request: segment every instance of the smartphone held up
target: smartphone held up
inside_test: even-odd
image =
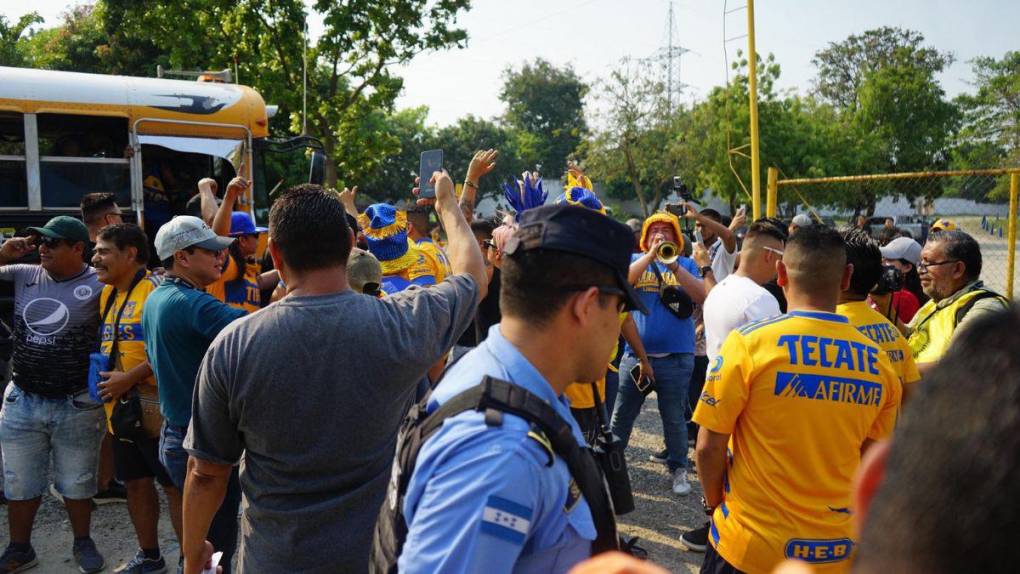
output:
[[[433,174],[443,168],[443,149],[430,150],[423,151],[420,156],[419,179],[419,197],[427,199],[435,198],[436,194],[435,184],[431,182]]]

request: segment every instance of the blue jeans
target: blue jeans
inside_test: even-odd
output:
[[[688,445],[685,412],[688,400],[688,389],[694,364],[693,354],[687,353],[675,353],[661,358],[650,358],[655,378],[655,388],[667,451],[667,462],[671,472],[688,466]],[[627,446],[634,423],[641,410],[645,398],[633,383],[629,374],[639,360],[628,353],[621,359],[619,393],[612,417],[612,432]]]
[[[96,494],[99,447],[106,430],[106,416],[101,403],[93,402],[85,389],[73,396],[49,398],[22,390],[13,383],[8,383],[0,416],[0,433],[4,463],[4,488],[7,499],[19,501],[36,499],[47,490],[51,457],[54,466],[53,480],[57,490],[62,496],[74,500],[88,499]]]
[[[611,370],[607,370],[605,378],[605,406],[607,414],[611,417],[614,411],[615,405],[619,392],[619,388],[620,374]]]
[[[225,574],[230,574],[231,561],[236,550],[239,524],[238,515],[241,493],[238,477],[238,469],[235,465],[232,471],[224,498],[210,525],[207,537],[217,551],[223,551],[223,557],[220,563]],[[175,486],[183,493],[187,469],[188,454],[182,447],[188,428],[175,426],[164,421],[161,433],[159,457]]]

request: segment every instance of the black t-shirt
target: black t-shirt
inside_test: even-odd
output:
[[[481,343],[486,339],[490,327],[500,322],[501,316],[499,305],[501,278],[500,270],[497,267],[494,271],[486,297],[479,304],[475,319],[476,335],[476,345]]]

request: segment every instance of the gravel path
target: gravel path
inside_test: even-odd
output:
[[[620,529],[627,537],[640,536],[638,545],[648,550],[650,560],[672,572],[681,573],[698,573],[704,554],[685,551],[679,542],[680,534],[704,524],[705,516],[700,502],[702,492],[693,469],[693,460],[688,477],[693,490],[688,496],[678,496],[672,493],[672,479],[665,465],[649,461],[649,456],[663,447],[662,425],[657,408],[657,402],[652,394],[646,402],[635,426],[627,452],[628,463],[636,507],[633,512],[620,518]],[[693,459],[693,448],[689,454]]]
[[[639,546],[648,550],[651,560],[673,572],[685,573],[698,571],[703,555],[684,551],[679,543],[679,535],[701,525],[704,519],[700,504],[701,489],[693,472],[688,474],[694,491],[686,497],[675,496],[671,490],[672,480],[665,466],[648,460],[648,456],[662,447],[661,421],[653,394],[646,403],[633,432],[628,452],[628,461],[637,510],[619,519],[621,530],[627,537],[640,536]],[[78,572],[71,556],[71,531],[62,503],[47,494],[43,499],[33,534],[33,543],[41,564],[31,571],[41,574],[70,574]],[[134,557],[137,546],[125,503],[101,505],[93,514],[93,536],[107,561],[107,573]],[[178,556],[179,547],[170,525],[165,503],[160,494],[163,505],[160,523],[160,544],[172,572]],[[0,506],[0,530],[5,547],[7,514],[6,506]]]

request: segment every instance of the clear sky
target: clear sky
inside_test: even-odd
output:
[[[503,69],[540,56],[556,64],[572,64],[582,77],[594,84],[624,57],[646,58],[667,44],[668,0],[474,0],[473,7],[458,20],[470,37],[467,49],[422,54],[396,71],[405,78],[405,89],[398,102],[399,107],[428,105],[432,122],[443,126],[468,113],[483,117],[497,116],[504,110],[498,97]],[[949,96],[968,90],[972,75],[968,60],[981,55],[1000,57],[1009,49],[1020,49],[1020,2],[1013,0],[812,0],[759,0],[755,3],[757,44],[760,54],[774,53],[783,71],[778,87],[809,91],[815,70],[810,61],[816,51],[851,34],[885,25],[906,27],[921,31],[930,45],[954,53],[958,61],[940,78]],[[679,0],[674,1],[674,42],[692,51],[682,58],[682,81],[688,85],[683,100],[702,98],[712,87],[725,82],[723,24],[728,38],[746,34],[746,12],[739,10],[724,17],[724,0]],[[34,0],[30,6],[46,18],[46,25],[56,25],[69,0]],[[11,20],[29,8],[22,0],[0,0],[0,12]],[[726,43],[726,52],[732,61],[737,49],[746,49],[746,38]],[[744,7],[745,0],[725,0],[728,10]],[[322,26],[312,18],[309,23],[313,36]]]

